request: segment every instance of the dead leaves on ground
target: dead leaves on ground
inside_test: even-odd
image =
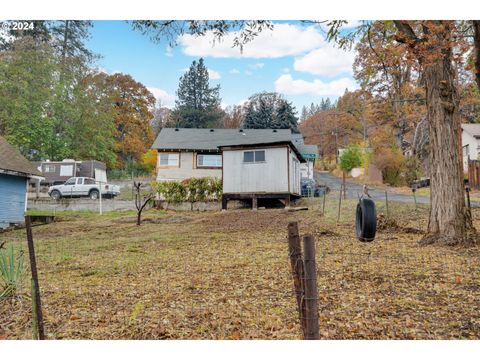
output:
[[[134,215],[114,218],[72,218],[67,221],[35,228],[34,235],[38,245],[37,252],[47,337],[63,339],[297,339],[301,337],[286,242],[286,229],[289,221],[297,220],[302,234],[309,233],[316,237],[320,326],[322,339],[424,339],[479,338],[480,255],[478,248],[462,249],[418,246],[419,233],[402,231],[406,228],[417,228],[417,218],[407,216],[396,219],[402,226],[381,228],[375,241],[366,245],[355,240],[353,222],[342,222],[337,227],[314,211],[288,213],[282,210],[238,210],[225,212],[185,213],[148,211],[145,215],[146,221],[138,228],[134,223]],[[0,338],[30,338],[30,300],[25,295],[14,302],[0,302]],[[24,286],[24,293],[28,295],[28,286]]]

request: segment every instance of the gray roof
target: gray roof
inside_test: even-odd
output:
[[[277,143],[284,142],[292,142],[292,135],[290,129],[279,129],[275,130],[271,129],[219,129],[175,128],[163,128],[157,137],[152,147],[153,149],[174,150],[217,150],[221,146],[247,145]]]
[[[466,132],[475,137],[480,137],[480,124],[462,124],[462,130],[466,131]]]
[[[301,154],[314,154],[318,156],[318,147],[319,146],[315,145],[299,144],[301,145],[296,145],[296,146],[298,150]]]
[[[300,133],[292,133],[292,141],[296,146],[304,144],[304,136]]]
[[[25,157],[23,157],[18,149],[8,143],[4,138],[0,136],[0,170],[3,170],[20,174],[28,177],[32,175],[37,176],[43,176]]]

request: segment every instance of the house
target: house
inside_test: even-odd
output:
[[[480,124],[462,124],[462,140],[463,158],[463,162],[464,172],[468,172],[468,160],[480,160],[479,156],[480,148]]]
[[[300,164],[300,175],[302,179],[305,178],[312,180],[314,179],[314,169],[315,161],[319,156],[318,149],[317,145],[304,144],[304,138],[302,134],[292,134],[292,141],[304,158],[307,162]]]
[[[106,164],[100,161],[92,160],[77,161],[72,159],[65,159],[62,161],[48,161],[34,162],[35,167],[42,173],[45,179],[42,183],[42,185],[53,185],[63,183],[71,177],[90,177],[102,182],[107,182],[106,171]]]
[[[288,129],[205,129],[163,128],[159,134],[152,147],[158,151],[157,172],[157,180],[181,180],[192,177],[214,176],[222,179],[223,188],[222,203],[222,208],[226,209],[229,200],[251,200],[254,208],[256,208],[258,199],[279,199],[288,207],[291,199],[300,198],[300,164],[305,163],[304,158],[292,141],[292,132]]]
[[[41,179],[41,173],[25,158],[24,158],[16,148],[6,142],[4,138],[0,136],[0,228],[7,228],[12,224],[23,223],[25,214],[27,207],[27,194],[28,180],[32,178]]]

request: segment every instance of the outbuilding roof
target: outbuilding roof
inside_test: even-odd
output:
[[[287,142],[292,143],[291,133],[291,129],[208,129],[186,128],[163,128],[157,137],[152,147],[153,149],[174,150],[209,150],[207,151],[217,150],[221,146],[231,146],[244,145],[265,144]]]
[[[7,172],[18,173],[14,175],[23,175],[27,177],[34,176],[43,176],[20,152],[20,151],[10,144],[2,137],[0,135],[0,171],[2,170]]]
[[[317,145],[303,144],[298,144],[296,146],[299,152],[303,155],[315,155],[315,157],[318,157],[318,147]]]

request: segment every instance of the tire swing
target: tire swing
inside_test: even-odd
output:
[[[359,202],[356,209],[356,234],[359,241],[364,242],[370,242],[374,240],[376,232],[377,219],[376,212],[375,204],[373,200],[369,198],[363,196],[359,198]]]

